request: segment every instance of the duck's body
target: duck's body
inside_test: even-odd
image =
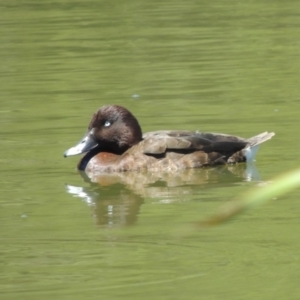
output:
[[[180,169],[193,168],[197,168],[216,165],[249,161],[253,160],[260,144],[271,138],[275,134],[266,132],[258,135],[249,139],[245,139],[235,136],[213,133],[205,133],[186,131],[158,131],[146,133],[143,135],[137,119],[126,109],[115,105],[101,107],[94,115],[88,127],[88,132],[78,145],[66,151],[64,156],[68,156],[88,152],[80,161],[77,169],[95,173],[118,172],[134,170],[169,171],[175,171]]]

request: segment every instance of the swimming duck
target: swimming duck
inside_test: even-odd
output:
[[[109,105],[102,107],[96,111],[89,124],[87,133],[77,145],[67,150],[64,154],[65,157],[82,153],[86,153],[79,162],[78,167],[79,170],[97,173],[117,172],[138,170],[161,171],[176,171],[180,169],[195,168],[225,164],[233,164],[241,162],[252,161],[257,153],[260,144],[272,138],[276,134],[265,132],[250,138],[246,139],[231,135],[216,133],[205,133],[196,131],[174,130],[165,130],[150,132],[143,134],[140,126],[137,120],[132,113],[122,106],[114,105]]]

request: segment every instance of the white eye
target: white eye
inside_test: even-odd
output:
[[[105,127],[109,127],[111,124],[111,122],[109,121],[105,121],[104,126]]]

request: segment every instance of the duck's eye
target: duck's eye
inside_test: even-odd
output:
[[[111,122],[109,121],[105,121],[104,126],[104,127],[108,127],[111,126]]]

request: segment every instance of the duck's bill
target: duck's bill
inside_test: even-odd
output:
[[[64,153],[64,157],[66,157],[80,154],[88,151],[96,147],[98,144],[93,137],[92,132],[88,132],[80,142],[75,146],[69,149]]]

